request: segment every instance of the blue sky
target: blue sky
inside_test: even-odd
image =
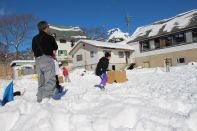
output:
[[[35,16],[41,20],[45,20],[52,24],[60,24],[69,26],[92,27],[102,26],[108,29],[114,28],[118,27],[125,32],[127,32],[127,27],[125,21],[125,16],[128,15],[132,16],[131,31],[132,33],[137,27],[149,24],[156,21],[174,16],[180,13],[182,13],[190,10],[197,9],[197,0],[0,0],[0,15],[8,13],[15,13],[19,14],[26,13],[31,13]]]

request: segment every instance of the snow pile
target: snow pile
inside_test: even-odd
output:
[[[119,28],[114,28],[116,29],[112,29],[108,31],[108,35],[109,35],[108,41],[118,41],[118,42],[126,40],[129,38],[130,38],[128,33],[126,33],[122,32]]]
[[[20,97],[15,97],[14,101],[9,103],[5,106],[0,108],[0,127],[1,131],[81,131],[196,131],[197,129],[196,122],[197,124],[197,65],[187,65],[185,66],[173,67],[170,72],[165,72],[165,68],[139,69],[135,69],[127,72],[128,83],[121,83],[107,84],[106,91],[101,91],[93,85],[100,83],[100,78],[96,77],[93,72],[85,71],[82,69],[75,70],[70,74],[71,82],[64,85],[68,90],[67,94],[59,101],[57,101],[46,99],[40,104],[36,102],[37,81],[32,80],[32,76],[27,76],[22,79],[13,81],[15,90],[25,90],[25,94]],[[9,81],[0,80],[0,94],[2,94],[5,86]]]
[[[177,16],[167,19],[162,20],[154,23],[150,25],[145,26],[137,28],[136,30],[131,37],[130,41],[135,39],[141,36],[144,36],[148,34],[147,38],[148,37],[157,36],[160,31],[166,32],[170,32],[175,28],[181,29],[186,27],[190,24],[191,20],[197,12],[197,10],[193,10],[191,11],[177,15]]]

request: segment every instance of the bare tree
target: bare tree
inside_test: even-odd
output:
[[[8,46],[1,42],[0,43],[0,62],[3,63],[6,61],[6,56],[8,52]]]
[[[30,36],[33,29],[35,29],[35,25],[36,19],[33,15],[29,14],[25,14],[23,15],[10,15],[2,16],[0,19],[0,36],[1,34],[0,40],[8,46],[8,48],[13,47],[14,47],[15,51],[16,51],[15,55],[15,59],[17,59],[19,55],[19,49],[24,41],[28,39]]]
[[[96,39],[102,39],[100,38],[104,39],[108,38],[107,37],[106,29],[104,27],[100,26],[99,27],[89,28],[82,28],[83,31],[87,34],[88,38],[95,40]]]
[[[20,52],[19,58],[22,60],[32,60],[34,57],[34,55],[31,48],[26,48],[25,50],[21,51]]]

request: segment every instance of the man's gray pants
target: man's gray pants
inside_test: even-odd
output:
[[[54,93],[56,85],[55,68],[54,59],[50,56],[42,55],[44,56],[37,57],[35,61],[36,61],[36,68],[38,76],[38,88],[37,97],[37,101],[40,102],[42,101],[42,99],[47,97],[48,98],[52,97],[52,96]]]

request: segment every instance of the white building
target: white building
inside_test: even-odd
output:
[[[64,66],[65,65],[71,66],[72,64],[72,60],[71,55],[70,57],[68,53],[71,51],[72,48],[79,39],[85,39],[87,38],[85,33],[78,27],[74,27],[70,26],[69,27],[65,26],[55,25],[50,25],[50,32],[55,38],[58,45],[57,56],[58,61],[62,62]]]
[[[197,10],[193,10],[188,12],[183,13],[171,18],[162,20],[149,25],[140,27],[136,29],[136,30],[126,44],[130,44],[135,51],[131,54],[132,59],[132,63],[136,63],[136,66],[149,67],[164,67],[166,63],[166,59],[168,59],[170,67],[171,66],[176,66],[186,64],[193,61],[197,61]]]
[[[79,40],[74,47],[70,52],[69,54],[72,55],[73,61],[73,67],[75,68],[79,67],[83,67],[86,69],[91,70],[95,69],[96,65],[98,62],[100,58],[104,56],[105,52],[110,52],[111,54],[111,59],[109,63],[109,69],[112,69],[112,66],[115,66],[115,69],[118,70],[123,69],[130,63],[131,59],[130,55],[133,50],[132,49],[129,45],[121,43],[114,43],[104,42],[92,40]]]
[[[26,75],[34,74],[36,69],[35,68],[35,60],[15,60],[11,62],[10,65],[12,67],[13,71],[13,78],[15,78],[15,79],[21,76]]]
[[[108,31],[109,39],[108,37],[108,42],[115,43],[119,42],[124,41],[130,38],[129,35],[129,33],[125,33],[123,32],[118,28],[113,28],[115,29],[111,29]]]

